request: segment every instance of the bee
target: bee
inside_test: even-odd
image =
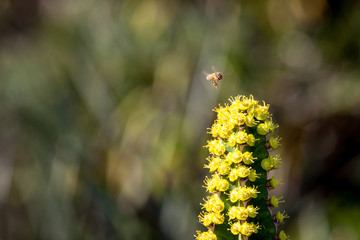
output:
[[[221,72],[215,71],[217,70],[213,67],[212,66],[213,73],[209,73],[205,72],[204,73],[206,76],[206,80],[211,81],[212,85],[217,88],[218,86],[218,82],[222,79],[224,74]]]

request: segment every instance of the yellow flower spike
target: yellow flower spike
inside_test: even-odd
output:
[[[197,236],[195,236],[195,239],[198,240],[217,240],[217,236],[212,232],[210,230],[206,232],[197,231]]]
[[[284,213],[277,213],[271,217],[271,209],[283,201],[282,198],[268,197],[269,191],[277,186],[278,181],[273,178],[268,180],[269,170],[276,169],[281,161],[279,156],[270,156],[270,151],[280,146],[278,137],[267,136],[279,126],[272,121],[269,111],[269,105],[264,102],[260,104],[251,96],[239,96],[230,99],[230,104],[224,106],[220,105],[213,110],[217,113],[217,119],[208,131],[214,138],[208,141],[206,146],[210,153],[205,166],[214,175],[205,178],[205,189],[212,194],[204,200],[202,207],[204,211],[199,217],[200,222],[209,228],[209,232],[197,232],[196,240],[213,240],[226,236],[228,230],[242,240],[251,239],[253,234],[259,233],[256,239],[275,238],[285,240],[289,237],[284,233],[280,234],[277,227],[288,216]],[[228,220],[229,229],[224,228],[224,219]],[[266,200],[267,207],[264,203]]]

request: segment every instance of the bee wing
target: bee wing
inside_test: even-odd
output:
[[[202,74],[206,76],[210,74],[211,73],[205,72],[207,71],[202,71]]]
[[[232,74],[230,72],[226,72],[222,74],[226,76],[228,76]]]
[[[215,67],[216,66],[213,66],[211,67],[213,72],[217,72],[217,71]]]

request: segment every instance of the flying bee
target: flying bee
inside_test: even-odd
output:
[[[222,79],[224,74],[221,72],[215,71],[217,70],[213,67],[212,66],[213,73],[209,73],[205,72],[204,73],[206,76],[206,80],[211,81],[212,85],[216,87],[217,89],[218,85],[218,82]]]

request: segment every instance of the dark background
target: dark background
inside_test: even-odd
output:
[[[206,132],[214,118],[212,110],[219,103],[224,104],[230,96],[254,94],[255,98],[270,104],[274,120],[280,125],[278,133],[282,138],[282,147],[275,152],[282,155],[282,167],[272,173],[284,183],[273,193],[287,200],[281,206],[291,217],[283,227],[292,239],[311,240],[360,239],[360,68],[360,4],[356,1],[294,0],[244,1],[186,1],[42,0],[0,0],[0,239],[192,239],[197,229],[205,229],[197,222],[202,200],[206,194],[202,182],[208,170],[202,168],[208,152],[204,147],[209,136]],[[226,73],[217,90],[200,73],[211,70],[211,65]]]

